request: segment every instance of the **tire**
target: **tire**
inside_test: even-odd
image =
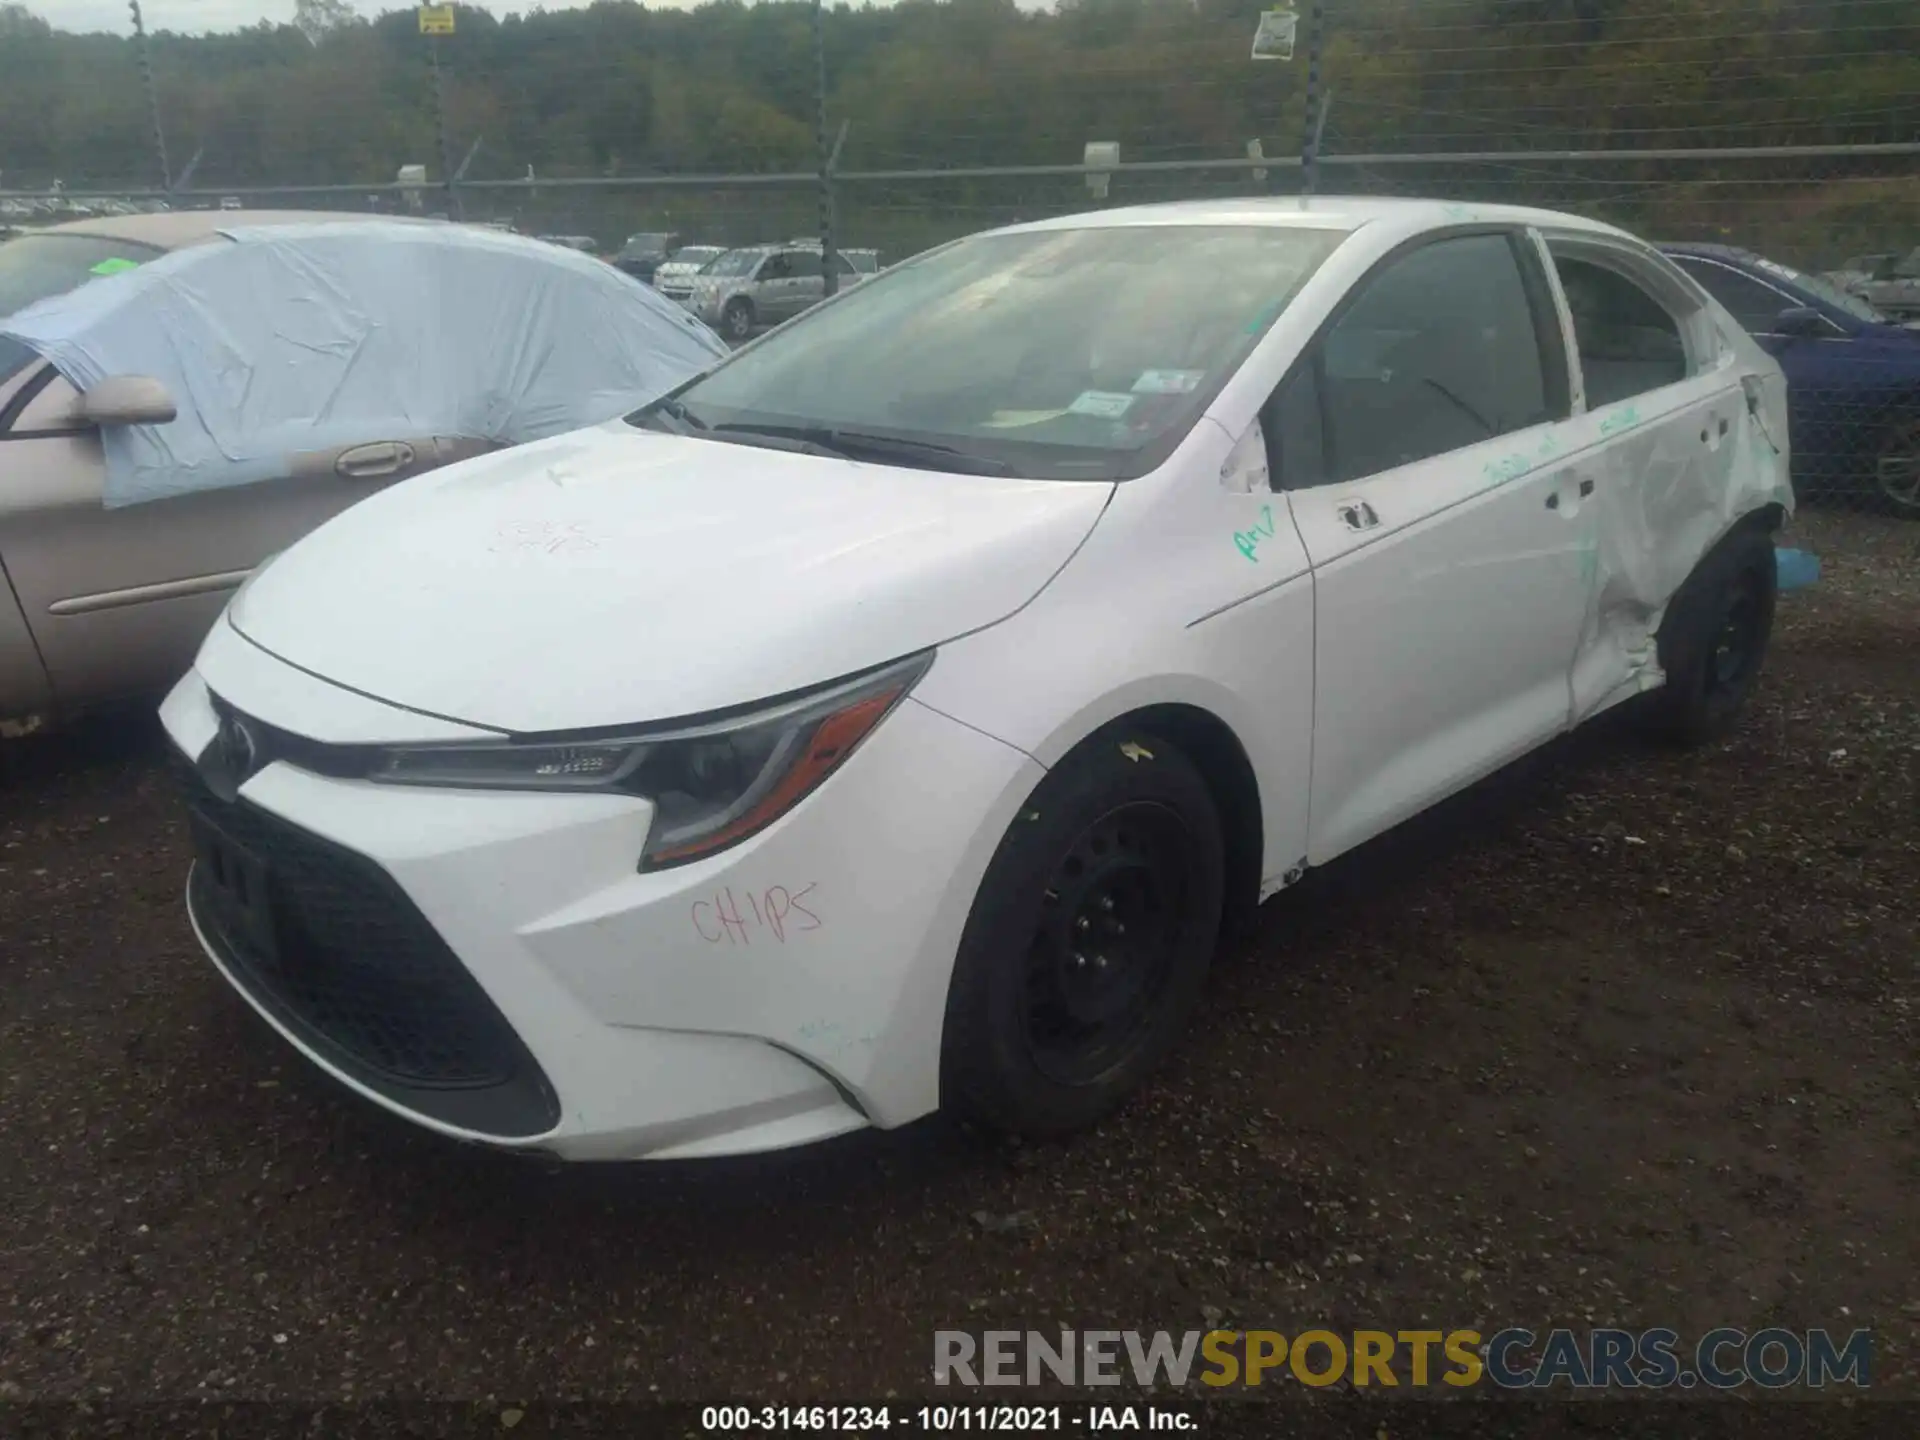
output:
[[[1093,1124],[1134,1090],[1173,1047],[1194,1008],[1220,934],[1226,866],[1223,827],[1211,790],[1193,762],[1158,735],[1113,728],[1088,741],[1043,779],[1013,821],[989,865],[962,936],[947,1008],[942,1050],[942,1097],[947,1109],[997,1130],[1037,1137],[1070,1133]]]
[[[1874,457],[1874,501],[1887,512],[1904,518],[1920,520],[1920,411],[1897,418],[1889,427]]]
[[[1657,736],[1686,747],[1704,745],[1729,731],[1745,706],[1760,675],[1772,629],[1777,591],[1777,563],[1770,533],[1750,527],[1733,531],[1706,554],[1673,599],[1658,635],[1658,656],[1667,677],[1665,686],[1649,698],[1648,725]]]
[[[722,313],[722,325],[726,338],[736,341],[744,341],[752,336],[755,320],[752,303],[743,298],[735,298],[727,303]]]

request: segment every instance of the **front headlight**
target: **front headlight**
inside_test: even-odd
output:
[[[379,783],[442,787],[631,794],[652,800],[656,813],[640,858],[641,869],[656,869],[705,857],[747,838],[789,811],[831,774],[911,689],[932,662],[931,650],[857,677],[746,713],[695,725],[616,737],[427,745],[384,750],[369,775]]]

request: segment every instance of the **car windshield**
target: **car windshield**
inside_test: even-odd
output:
[[[663,233],[642,233],[629,236],[623,247],[623,252],[629,257],[645,255],[659,255],[665,252],[672,237]]]
[[[92,235],[40,234],[22,235],[0,244],[0,322],[40,300],[63,294],[100,275],[110,274],[149,261],[165,253],[154,247]],[[13,376],[33,358],[33,352],[15,340],[0,337],[0,382]]]
[[[750,273],[761,258],[763,252],[735,250],[721,254],[704,267],[701,273],[713,276],[738,276]]]
[[[1002,233],[971,238],[894,267],[783,328],[679,392],[673,410],[693,428],[790,433],[844,451],[877,438],[1036,478],[1115,480],[1143,474],[1162,462],[1308,278],[1345,238],[1346,231],[1302,227],[1146,225]]]
[[[1771,260],[1756,258],[1755,264],[1763,271],[1793,284],[1824,302],[1865,321],[1885,323],[1889,318],[1863,298],[1850,293],[1821,276],[1811,274]]]

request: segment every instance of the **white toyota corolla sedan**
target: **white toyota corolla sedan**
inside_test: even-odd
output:
[[[1690,742],[1728,726],[1753,686],[1773,621],[1774,533],[1790,509],[1784,384],[1777,366],[1673,263],[1617,229],[1554,213],[1429,202],[1247,199],[1109,211],[979,234],[903,263],[768,336],[639,414],[408,481],[330,521],[249,579],[162,710],[188,788],[196,850],[186,905],[212,963],[289,1042],[348,1088],[448,1136],[576,1158],[673,1157],[767,1150],[952,1109],[1021,1133],[1084,1127],[1131,1092],[1182,1032],[1222,932],[1299,876],[1606,709],[1637,698],[1647,720]]]

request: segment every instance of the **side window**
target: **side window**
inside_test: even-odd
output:
[[[768,281],[788,278],[791,273],[789,256],[781,254],[776,254],[765,259],[760,265],[756,278],[761,281]]]
[[[1750,334],[1770,334],[1780,312],[1794,303],[1772,288],[1734,270],[1714,263],[1683,257],[1673,257],[1682,268],[1729,311]]]
[[[1373,276],[1276,397],[1282,484],[1299,489],[1317,469],[1321,483],[1345,483],[1555,419],[1555,403],[1542,357],[1546,352],[1525,273],[1508,236],[1476,235],[1432,242]],[[1320,451],[1318,466],[1289,464],[1289,447]]]
[[[821,255],[812,252],[798,251],[789,253],[786,257],[789,267],[787,273],[793,278],[820,278],[825,274]]]
[[[1685,379],[1689,372],[1687,352],[1678,323],[1666,309],[1629,278],[1607,267],[1553,254],[1570,311],[1590,408],[1616,403]]]

